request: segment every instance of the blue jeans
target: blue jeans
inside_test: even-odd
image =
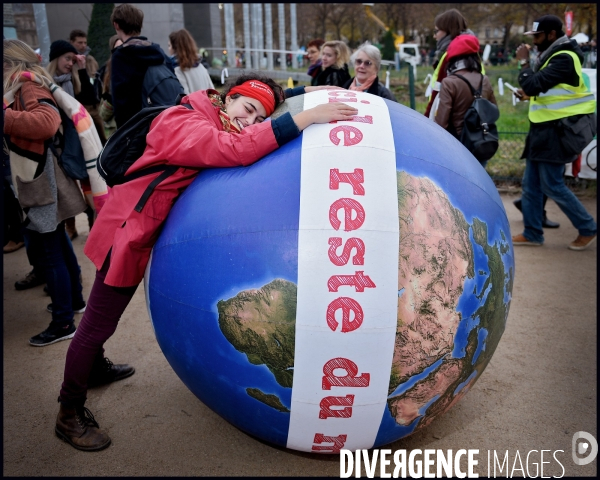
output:
[[[61,328],[72,324],[74,320],[73,304],[79,305],[83,303],[82,286],[80,279],[80,268],[70,240],[64,229],[64,223],[60,223],[54,232],[40,233],[27,229],[27,235],[31,247],[36,251],[40,252],[40,265],[43,269],[52,303],[52,320],[49,328]]]
[[[525,227],[523,234],[527,240],[540,243],[544,242],[542,223],[544,206],[543,205],[543,194],[554,200],[567,217],[582,236],[591,236],[597,234],[597,227],[596,223],[577,198],[566,186],[563,179],[565,165],[545,162],[535,162],[527,160],[523,182],[522,209]]]

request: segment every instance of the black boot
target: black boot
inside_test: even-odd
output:
[[[542,224],[543,228],[559,228],[560,224],[552,221],[547,218],[546,212],[544,209]]]
[[[93,366],[88,379],[88,388],[92,388],[109,383],[127,378],[135,373],[135,368],[127,364],[120,364],[116,365],[111,362],[108,358],[104,357],[101,362],[98,362]]]

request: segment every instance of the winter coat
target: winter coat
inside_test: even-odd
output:
[[[314,86],[330,85],[333,86],[342,86],[351,78],[346,65],[341,68],[339,68],[333,65],[323,69],[321,67],[321,72],[311,81],[311,85]]]
[[[14,102],[5,110],[4,133],[7,138],[10,152],[10,164],[13,183],[20,204],[26,216],[25,221],[27,228],[42,233],[53,232],[61,221],[83,212],[86,207],[82,193],[75,181],[66,175],[51,150],[47,147],[49,139],[53,138],[61,125],[61,118],[53,97],[48,89],[36,83],[29,81],[23,83],[20,89],[15,93]]]
[[[112,54],[111,79],[111,88],[115,118],[117,126],[121,126],[129,119],[142,109],[141,93],[144,77],[149,66],[160,65],[164,62],[172,69],[170,61],[158,44],[148,41],[146,37],[139,36],[129,38],[124,44],[116,48]]]
[[[535,72],[530,68],[521,69],[518,79],[519,83],[525,94],[532,97],[549,90],[560,83],[564,83],[575,86],[579,85],[579,80],[573,60],[568,54],[555,56],[546,67]],[[574,161],[578,156],[563,156],[560,144],[559,121],[554,121],[535,123],[530,122],[530,127],[522,157],[531,161],[535,161],[564,164]],[[547,53],[547,58],[557,51],[572,51],[576,53],[580,61],[583,62],[583,53],[575,41],[572,41],[558,45],[552,51]]]
[[[436,116],[434,121],[452,134],[459,139],[463,128],[465,114],[473,102],[474,96],[466,83],[460,78],[454,75],[450,74],[442,80],[442,87],[439,93],[440,99]],[[463,69],[455,72],[468,80],[472,87],[476,90],[479,88],[482,76],[480,72],[471,72]],[[482,97],[488,100],[495,105],[497,104],[489,79],[484,74],[482,88]]]
[[[199,63],[198,65],[190,69],[182,70],[180,66],[175,67],[175,73],[182,86],[186,95],[194,92],[200,90],[214,89],[213,83],[205,67]]]
[[[372,84],[366,91],[368,93],[387,99],[397,102],[395,97],[392,92],[383,85],[381,83],[377,77]],[[348,89],[354,80],[354,76],[343,85],[343,88]]]
[[[105,280],[106,285],[121,287],[137,285],[143,278],[153,245],[168,214],[177,198],[195,178],[201,168],[247,166],[276,149],[280,145],[298,136],[299,132],[289,112],[272,121],[248,126],[238,134],[225,132],[218,114],[218,107],[213,106],[206,91],[197,91],[182,99],[182,104],[188,103],[193,106],[193,111],[181,106],[172,107],[164,111],[152,122],[144,154],[129,168],[128,174],[153,165],[168,164],[185,167],[179,169],[155,188],[141,212],[134,209],[147,187],[160,173],[147,175],[112,188],[108,199],[97,219],[85,245],[84,252],[99,270],[111,251],[110,267]]]

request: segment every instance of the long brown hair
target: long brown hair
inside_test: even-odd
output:
[[[450,9],[436,16],[434,24],[437,28],[445,32],[450,35],[452,40],[462,33],[467,30],[467,22],[461,13],[456,9]]]
[[[6,92],[13,88],[15,84],[19,82],[21,73],[29,71],[48,81],[48,83],[53,82],[52,78],[48,73],[41,65],[38,57],[33,50],[26,43],[16,39],[3,39],[3,91]]]
[[[198,48],[191,34],[185,29],[181,29],[181,30],[173,32],[169,35],[169,39],[172,48],[176,54],[179,67],[184,71],[195,67],[198,61]]]

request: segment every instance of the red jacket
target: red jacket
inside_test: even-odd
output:
[[[101,268],[112,247],[111,262],[105,281],[107,285],[121,287],[137,285],[143,278],[150,254],[162,226],[176,199],[194,179],[201,168],[247,166],[278,148],[271,121],[252,125],[235,134],[225,132],[218,115],[218,108],[213,106],[205,91],[197,91],[183,98],[182,103],[191,103],[193,110],[180,106],[167,109],[152,122],[143,156],[132,165],[127,173],[158,164],[168,164],[192,168],[181,168],[156,187],[141,212],[133,210],[147,186],[161,173],[147,175],[112,188],[107,201],[100,213],[85,245],[84,252],[97,268]]]

